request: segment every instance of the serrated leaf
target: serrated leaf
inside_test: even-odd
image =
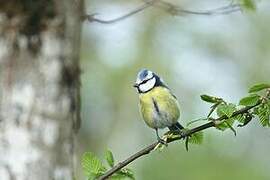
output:
[[[231,119],[227,119],[226,122],[224,122],[216,126],[216,128],[222,131],[226,130],[226,129],[230,128],[230,125],[232,128],[234,121],[235,123],[235,119],[233,118],[229,118]]]
[[[248,124],[252,119],[252,115],[250,114],[249,114],[245,113],[247,114],[242,115],[244,114],[240,114],[234,117],[232,117],[240,123],[241,124],[236,125],[239,127],[242,127]]]
[[[106,160],[110,167],[113,167],[114,165],[114,158],[112,152],[109,150],[108,149],[105,153],[105,156]]]
[[[259,118],[259,120],[262,126],[265,127],[267,126],[270,127],[270,107],[269,109],[268,104],[263,104],[259,106],[254,113],[256,113]]]
[[[270,88],[270,84],[257,84],[253,86],[249,89],[249,93],[257,92],[265,89]]]
[[[88,177],[92,176],[92,169],[91,171],[92,167],[91,163],[92,159],[92,153],[84,153],[82,157],[81,164],[83,168],[83,170],[86,176]]]
[[[260,98],[260,96],[256,94],[252,94],[249,96],[245,97],[240,100],[239,105],[248,106],[253,106],[257,104]]]
[[[240,123],[244,123],[245,122],[245,118],[244,115],[240,114],[231,118],[233,118],[233,119],[238,121]]]
[[[236,106],[234,104],[228,103],[230,104],[222,104],[218,105],[217,110],[217,114],[220,118],[221,117],[225,115],[229,118],[233,115],[234,111],[236,111]]]
[[[195,133],[190,136],[188,141],[193,144],[202,144],[203,140],[203,132],[201,131],[196,133]]]
[[[94,179],[99,176],[106,171],[106,169],[101,162],[94,154],[90,152],[85,152],[82,157],[81,164],[83,168],[83,170],[86,176],[91,179]]]
[[[205,94],[200,96],[203,101],[211,103],[216,103],[221,101],[222,99],[217,97],[206,95]]]
[[[264,114],[260,114],[258,115],[259,117],[260,122],[263,127],[270,126],[269,121],[269,117]]]

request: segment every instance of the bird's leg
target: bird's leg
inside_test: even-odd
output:
[[[185,133],[184,129],[181,129],[177,126],[175,126],[178,131],[179,134],[184,137],[186,136]]]
[[[185,134],[186,132],[184,128],[181,128],[174,124],[175,125],[173,125],[169,127],[168,127],[171,133],[172,131],[173,134],[177,134],[183,137],[184,137],[187,135]]]
[[[158,142],[166,146],[167,146],[167,142],[161,138],[160,137],[158,133],[158,129],[157,128],[155,129]]]

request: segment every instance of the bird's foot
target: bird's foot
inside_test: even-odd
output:
[[[187,137],[186,133],[187,135],[187,130],[185,129],[183,129],[179,131],[179,133],[183,138]]]
[[[159,143],[166,146],[167,148],[168,144],[167,142],[166,139],[165,140],[159,137],[157,139]]]
[[[177,130],[169,131],[174,135],[179,135],[183,138],[184,138],[188,135],[185,134],[187,133],[187,129],[180,129],[182,130]]]

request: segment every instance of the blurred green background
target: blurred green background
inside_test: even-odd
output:
[[[270,82],[270,4],[268,0],[261,0],[258,4],[258,10],[254,12],[239,12],[222,16],[174,16],[152,7],[123,21],[108,25],[93,23],[84,23],[82,39],[81,61],[82,67],[82,125],[79,135],[79,145],[78,158],[86,151],[92,151],[101,158],[107,148],[112,150],[117,160],[122,160],[156,140],[155,132],[145,125],[140,116],[138,106],[138,96],[132,85],[135,80],[137,72],[142,68],[148,68],[161,76],[179,99],[182,113],[180,121],[184,126],[190,120],[206,116],[210,105],[200,101],[199,94],[209,94],[223,97],[228,101],[237,103],[239,99],[247,94],[247,88],[255,83],[262,82]],[[270,130],[261,127],[257,121],[252,121],[246,128],[238,128],[236,138],[229,129],[223,133],[215,129],[206,129],[203,145],[192,145],[187,153],[182,142],[177,142],[172,144],[162,152],[155,152],[136,161],[129,166],[134,170],[136,178],[140,180],[161,180],[174,179],[197,180],[229,180],[270,180]],[[88,13],[99,13],[97,17],[103,19],[111,19],[121,15],[140,5],[143,1],[123,0],[87,0],[86,9]],[[226,5],[228,1],[209,0],[205,1],[193,0],[169,1],[191,9],[209,9]],[[78,164],[78,179],[86,179],[81,173],[81,168]]]

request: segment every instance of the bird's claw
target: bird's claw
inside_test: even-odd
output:
[[[180,136],[183,138],[184,138],[188,135],[186,135],[186,131],[184,130],[180,130],[182,131],[179,131]]]
[[[184,138],[188,135],[186,135],[186,130],[184,129],[179,130],[172,131],[170,132],[174,135],[179,135],[183,138]]]
[[[161,138],[156,139],[158,140],[159,144],[165,145],[167,148],[168,144],[167,141]]]

